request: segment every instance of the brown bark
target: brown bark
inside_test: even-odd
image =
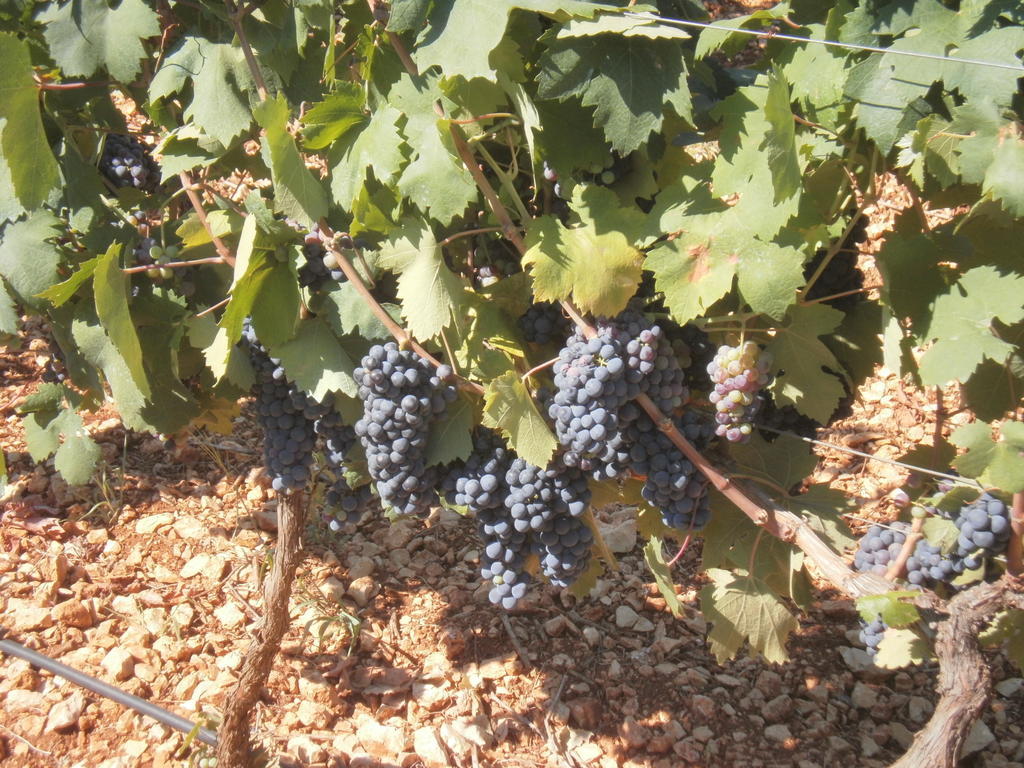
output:
[[[956,596],[948,602],[948,618],[940,623],[935,648],[940,667],[938,685],[939,701],[930,720],[916,736],[908,751],[890,768],[955,768],[964,743],[991,697],[991,672],[978,644],[978,635],[986,623],[999,611],[1008,607],[1024,608],[1024,595],[1021,580],[1007,574],[999,582],[979,585]]]
[[[261,695],[283,637],[289,626],[289,602],[295,570],[302,558],[301,537],[304,520],[304,494],[299,491],[278,496],[278,537],[272,568],[264,586],[264,622],[256,631],[241,667],[237,685],[227,700],[223,720],[218,732],[217,763],[220,768],[247,768],[251,764],[250,715]]]

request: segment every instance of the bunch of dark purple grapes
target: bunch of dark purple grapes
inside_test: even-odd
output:
[[[117,187],[133,187],[145,192],[154,192],[159,185],[161,176],[159,167],[152,157],[149,147],[132,136],[120,134],[108,134],[105,140],[99,166],[102,173]]]

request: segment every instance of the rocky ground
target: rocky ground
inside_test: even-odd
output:
[[[372,516],[336,535],[315,522],[307,530],[308,557],[301,568],[291,606],[293,624],[252,727],[259,741],[279,765],[382,766],[778,766],[883,766],[899,756],[934,707],[934,668],[889,672],[872,667],[855,642],[856,618],[851,604],[824,591],[788,645],[793,658],[781,666],[746,658],[718,666],[705,643],[706,626],[697,609],[699,546],[692,547],[674,567],[686,615],[674,620],[645,568],[630,510],[605,511],[598,516],[619,563],[584,601],[540,587],[522,609],[508,616],[489,604],[478,577],[478,548],[472,522],[441,510],[425,523]],[[6,378],[0,435],[11,473],[0,523],[0,607],[7,636],[179,714],[213,726],[263,608],[259,587],[272,550],[275,501],[257,467],[258,434],[244,411],[231,438],[196,433],[172,449],[156,437],[128,433],[104,410],[89,419],[89,430],[103,445],[106,467],[92,486],[67,487],[47,462],[35,467],[27,457],[15,405],[37,385],[45,343],[30,323],[21,350],[0,352]],[[0,659],[0,753],[10,766],[182,766],[203,751],[182,748],[183,736],[11,657]],[[822,437],[890,459],[932,439],[936,406],[883,370],[861,389],[853,414]],[[967,747],[966,765],[1024,766],[1024,679],[998,655],[992,656],[998,692]],[[903,470],[824,448],[817,478],[864,500],[852,525],[895,516],[887,493],[906,478]],[[968,417],[961,413],[945,420],[946,430]]]

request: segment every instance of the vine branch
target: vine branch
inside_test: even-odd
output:
[[[150,265],[141,265],[122,269],[123,274],[133,274],[166,268],[170,269],[183,268],[206,264],[227,264],[227,262],[221,255],[216,257],[208,257],[187,261],[181,261],[169,262],[162,264],[155,263]]]
[[[1012,533],[1007,550],[1007,567],[1009,572],[1018,577],[1024,570],[1022,563],[1024,559],[1024,492],[1016,492],[1013,497],[1010,515]]]
[[[186,171],[182,171],[179,175],[184,190],[201,224],[209,235],[216,250],[223,262],[233,267],[235,263],[235,258],[223,240],[214,233],[211,226],[201,199],[195,189],[192,178]]]

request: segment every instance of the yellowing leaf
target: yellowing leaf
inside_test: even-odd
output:
[[[885,631],[874,660],[876,666],[886,669],[898,669],[933,658],[927,642],[910,629],[887,628]]]

